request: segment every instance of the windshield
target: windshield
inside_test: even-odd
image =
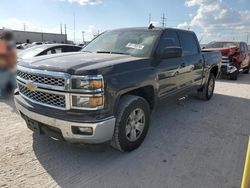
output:
[[[239,45],[239,43],[235,42],[211,42],[213,43],[208,43],[210,44],[206,45],[206,48],[225,48],[234,47],[238,47]]]
[[[35,47],[31,47],[23,50],[19,52],[18,52],[17,56],[19,57],[17,58],[26,59],[34,57],[46,49],[46,47],[44,46],[33,46]]]
[[[119,30],[115,31],[108,31],[102,34],[95,39],[85,47],[82,51],[85,51],[95,53],[107,53],[122,54],[129,55],[137,57],[149,57],[150,55],[155,41],[159,35],[159,32],[154,31],[150,30],[134,30],[130,31],[126,30]]]

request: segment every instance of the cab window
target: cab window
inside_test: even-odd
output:
[[[168,31],[165,31],[165,32],[162,37],[159,45],[159,50],[162,50],[167,47],[180,47],[180,44],[178,36],[176,32],[175,31],[171,31],[172,30]]]
[[[189,32],[179,32],[179,34],[181,46],[183,49],[183,55],[185,56],[189,56],[199,54],[199,51],[196,38],[195,38],[193,33]]]

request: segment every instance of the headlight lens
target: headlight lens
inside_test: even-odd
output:
[[[102,90],[104,85],[103,82],[103,77],[100,75],[96,76],[75,76],[72,78],[71,87],[72,90]]]
[[[86,108],[88,109],[92,109],[96,110],[97,109],[101,109],[103,107],[104,103],[104,101],[103,96],[92,96],[88,97],[79,95],[72,95],[72,108],[78,109],[82,109]]]

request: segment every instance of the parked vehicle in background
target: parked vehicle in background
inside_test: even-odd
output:
[[[65,140],[72,143],[85,143],[96,144],[110,142],[113,147],[121,151],[131,151],[139,147],[148,133],[151,110],[163,99],[170,96],[178,98],[189,92],[198,92],[199,97],[204,100],[210,100],[213,95],[216,78],[220,70],[219,65],[221,61],[221,52],[210,52],[202,53],[196,36],[194,32],[183,30],[151,27],[149,28],[134,28],[122,29],[104,32],[87,45],[81,52],[54,56],[37,58],[21,61],[17,68],[17,80],[19,91],[15,93],[15,102],[18,111],[26,121],[29,128],[36,132],[46,134],[51,137]]]
[[[35,42],[31,43],[31,45],[41,45],[45,43],[42,42]]]
[[[231,80],[237,80],[237,79],[239,72],[242,72],[248,74],[250,69],[250,55],[249,51],[248,46],[245,42],[237,42],[217,41],[219,42],[215,42],[209,43],[203,51],[220,51],[223,57],[221,69],[222,74],[225,75],[229,75]]]
[[[77,46],[64,44],[45,44],[41,45],[37,45],[23,50],[18,52],[18,60],[22,59],[26,59],[38,56],[53,54],[56,54],[68,52],[76,52],[81,50],[82,48]]]

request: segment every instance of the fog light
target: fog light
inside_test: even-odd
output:
[[[72,126],[72,130],[73,134],[82,135],[93,135],[93,131],[92,127],[80,127]]]
[[[92,134],[93,131],[91,127],[87,127],[81,128],[80,127],[78,128],[80,132],[85,133]]]

